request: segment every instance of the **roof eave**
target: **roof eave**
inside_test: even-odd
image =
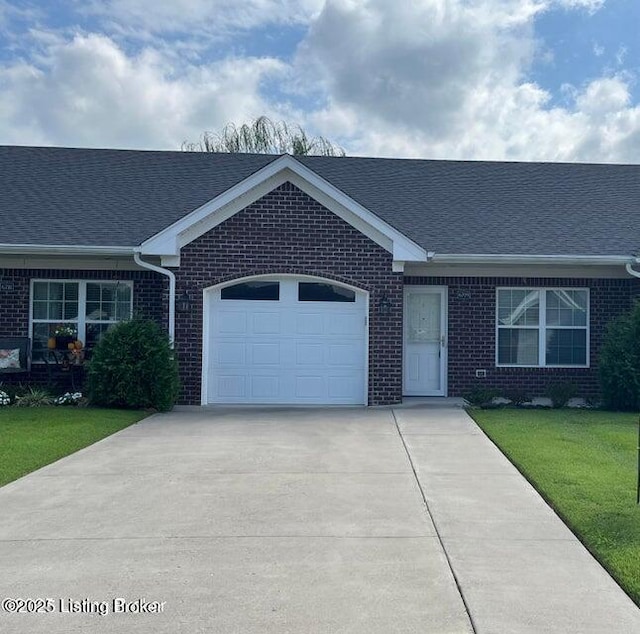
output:
[[[80,255],[109,257],[120,256],[133,256],[134,246],[105,246],[83,245],[45,245],[23,244],[0,244],[0,255]]]
[[[535,255],[513,254],[442,254],[434,253],[430,260],[435,263],[450,264],[539,264],[601,266],[606,265],[624,265],[630,262],[636,262],[636,257],[632,255]]]

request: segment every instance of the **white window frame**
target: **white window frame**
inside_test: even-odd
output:
[[[526,286],[514,286],[496,287],[495,298],[495,312],[494,316],[495,330],[495,367],[516,368],[556,368],[581,369],[590,368],[590,289],[586,287],[542,287]],[[539,323],[535,326],[524,326],[520,327],[500,326],[499,321],[499,291],[527,290],[526,289],[539,291],[540,295],[539,310]],[[546,364],[546,334],[547,328],[551,329],[566,330],[584,329],[586,333],[586,363],[582,365],[558,365]],[[586,326],[546,326],[546,303],[547,291],[586,291]],[[538,364],[533,365],[511,364],[499,363],[499,329],[509,330],[514,329],[538,330]]]
[[[98,321],[86,318],[86,306],[87,284],[116,284],[130,286],[130,315],[133,316],[133,293],[134,289],[132,280],[93,279],[71,279],[49,278],[35,278],[30,280],[29,315],[29,336],[33,343],[33,337],[34,323],[69,323],[77,324],[77,336],[79,340],[86,342],[86,327],[87,323],[92,324],[99,323],[119,323],[102,320]],[[33,320],[34,285],[36,283],[78,283],[78,316],[77,321],[60,319],[61,320]],[[33,363],[43,363],[43,360],[34,360]]]

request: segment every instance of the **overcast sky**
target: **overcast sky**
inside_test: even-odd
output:
[[[299,124],[342,145],[350,155],[440,158],[617,162],[640,163],[640,0],[42,0],[34,1],[0,0],[0,144],[15,144],[154,149],[179,149],[184,140],[195,140],[203,130],[217,130],[230,121],[240,123],[263,114]]]

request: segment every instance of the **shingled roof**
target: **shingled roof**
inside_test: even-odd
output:
[[[417,160],[344,157],[295,157],[320,176],[430,252],[441,254],[595,255],[634,256],[640,249],[640,165],[618,165]],[[135,246],[278,158],[272,155],[263,155],[0,146],[0,244],[115,246]]]

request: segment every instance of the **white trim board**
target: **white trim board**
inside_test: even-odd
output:
[[[629,279],[629,275],[623,265],[603,265],[532,264],[510,264],[503,262],[499,264],[444,264],[436,262],[429,263],[408,263],[404,268],[404,277],[445,277],[449,278],[462,277],[471,277],[478,278],[485,277],[536,278]]]
[[[391,253],[394,260],[413,261],[427,261],[427,254],[424,249],[291,156],[284,155],[142,243],[140,252],[145,255],[178,256],[182,247],[226,220],[280,185],[289,181]]]

